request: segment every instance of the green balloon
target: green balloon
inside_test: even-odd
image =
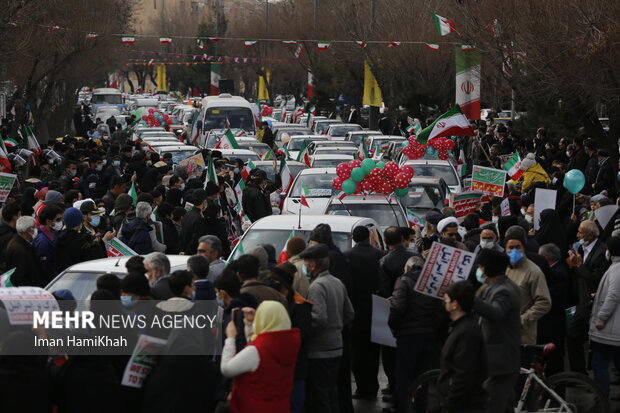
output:
[[[363,180],[365,176],[365,173],[362,167],[357,167],[352,170],[350,175],[351,179],[355,182],[359,182]]]
[[[408,195],[408,188],[398,188],[394,190],[394,193],[399,197],[404,197]]]
[[[361,164],[361,168],[363,169],[366,174],[370,173],[370,172],[376,165],[373,159],[369,158],[367,158],[363,160]]]
[[[346,179],[342,184],[342,190],[348,195],[353,194],[357,189],[356,181],[355,183],[352,179]]]
[[[383,169],[385,165],[385,162],[381,161],[376,163],[376,167],[380,167],[378,168]]]

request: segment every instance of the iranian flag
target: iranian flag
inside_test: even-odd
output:
[[[297,43],[297,41],[293,40],[283,40],[282,43],[290,45],[296,45]]]
[[[406,129],[407,133],[410,135],[415,135],[417,136],[422,130],[420,119],[407,117],[408,125]]]
[[[288,261],[288,256],[286,251],[288,242],[293,236],[294,238],[294,230],[292,230],[289,235],[279,256],[278,260],[278,264]]]
[[[474,120],[480,120],[480,98],[481,56],[479,52],[466,51],[458,46],[455,48],[456,68],[456,93],[455,102],[461,106],[463,112],[467,118]]]
[[[12,172],[12,169],[11,164],[8,158],[7,153],[4,148],[4,143],[0,149],[0,168],[4,168],[0,170],[0,172]]]
[[[9,287],[14,287],[11,280],[11,276],[12,276],[16,269],[17,268],[12,268],[12,269],[0,275],[0,287],[4,288]]]
[[[427,144],[427,142],[435,138],[450,136],[474,136],[475,134],[469,123],[469,122],[461,110],[459,105],[457,103],[453,108],[439,117],[430,125],[419,133],[416,140],[422,144]]]
[[[232,131],[228,128],[224,135],[220,136],[218,143],[215,148],[218,149],[240,149],[239,145]]]
[[[308,202],[306,197],[309,196],[310,191],[306,184],[302,182],[301,186],[302,188],[301,195],[300,204],[306,207],[310,208],[310,206]]]
[[[440,47],[439,44],[431,44],[427,43],[426,42],[425,47],[432,51],[438,51]]]
[[[464,150],[460,149],[459,153],[459,157],[457,161],[457,173],[458,171],[460,177],[465,177],[468,165],[465,155]]]
[[[9,138],[5,140],[4,143],[7,148],[13,148],[18,146],[19,145],[17,141],[16,142],[13,138]]]
[[[250,160],[241,172],[242,177],[244,181],[248,179],[251,170],[252,170],[256,168],[255,164],[251,161]]]
[[[316,116],[316,109],[315,105],[314,105],[309,108],[309,113],[314,116],[315,114]]]
[[[36,158],[42,151],[41,147],[32,130],[29,126],[23,126],[26,141],[22,143],[24,143],[25,148],[33,152]]]
[[[272,159],[273,153],[273,152],[270,148],[268,151],[264,153],[261,157],[261,160],[265,161],[268,160]]]
[[[211,154],[210,153],[208,157],[207,168],[207,179],[205,179],[204,187],[206,188],[206,186],[208,182],[212,182],[217,185],[218,183],[217,175],[215,167],[215,163],[212,158]]]
[[[137,191],[135,186],[135,182],[132,182],[132,184],[128,193],[132,199],[133,205],[135,207],[137,203],[138,196]]]
[[[367,47],[367,43],[363,41],[355,41],[356,44],[361,48],[365,48]]]
[[[281,122],[285,122],[286,120],[287,113],[285,108],[283,108],[281,112],[280,120]]]
[[[363,138],[360,143],[358,151],[358,159],[362,160],[370,157],[369,154],[365,139]]]
[[[423,226],[424,224],[424,220],[418,215],[409,209],[406,210],[407,215],[407,219],[410,226],[418,225],[419,226]]]
[[[98,36],[98,34],[93,32],[86,34],[86,40],[93,40],[97,38]]]
[[[106,244],[106,248],[107,256],[110,257],[133,256],[138,255],[137,253],[119,239],[115,237],[110,241]]]
[[[327,41],[321,41],[323,42],[318,42],[317,46],[319,50],[326,50],[331,47],[331,42]]]
[[[172,38],[166,37],[161,37],[160,39],[159,37],[160,44],[172,44]]]
[[[241,204],[242,206],[243,191],[245,188],[245,183],[243,179],[241,179],[234,188],[235,193],[238,201],[235,208],[235,209],[239,215],[242,209]]]
[[[296,160],[298,162],[304,162],[310,168],[311,164],[307,146],[306,142],[304,141],[301,148]]]
[[[391,41],[389,42],[388,42],[387,46],[388,48],[392,48],[399,47],[401,43],[402,42]]]
[[[293,182],[294,178],[287,164],[285,159],[281,159],[280,164],[280,169],[279,171],[282,183],[282,190],[284,193],[288,193]]]
[[[257,40],[249,39],[248,40],[244,40],[244,47],[248,47],[252,46],[257,43]]]
[[[195,110],[193,115],[191,132],[190,141],[192,145],[196,144],[200,135],[201,131],[200,127],[197,124],[197,120],[198,122],[200,112],[197,110]]]
[[[135,42],[135,37],[125,36],[123,36],[121,40],[123,44],[134,44]]]
[[[513,181],[518,181],[521,177],[523,175],[523,171],[520,169],[521,161],[519,154],[516,151],[508,161],[501,167],[508,172],[508,174]]]
[[[448,35],[450,33],[455,32],[455,27],[454,22],[446,18],[433,13],[433,18],[439,35],[442,36]]]

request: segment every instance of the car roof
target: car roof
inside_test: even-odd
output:
[[[312,231],[319,223],[328,224],[331,228],[332,232],[340,232],[351,233],[352,229],[358,226],[372,224],[377,225],[375,221],[369,218],[352,216],[332,215],[309,215],[303,214],[300,221],[299,215],[288,214],[284,215],[276,215],[268,216],[258,220],[252,225],[251,229],[256,229],[263,230],[267,229],[276,230],[285,230],[292,229],[304,231]],[[298,227],[301,220],[301,228]]]
[[[318,141],[319,143],[315,145],[318,146],[347,146],[356,147],[359,145],[357,145],[353,142],[349,141],[335,140],[327,140],[325,141]],[[326,135],[321,135],[324,136]]]
[[[126,273],[125,263],[132,257],[130,256],[123,256],[121,257],[114,257],[92,260],[76,264],[75,264],[64,271],[79,272],[95,272],[99,273],[112,272],[117,272]],[[189,257],[186,255],[166,255],[170,262],[171,268],[179,266],[185,265]]]
[[[419,184],[419,185],[432,184],[439,184],[443,178],[439,177],[415,177],[415,176],[410,180],[410,185],[414,185]]]
[[[298,176],[305,175],[310,175],[331,174],[336,174],[336,168],[310,168],[302,170]]]
[[[358,131],[349,131],[346,133],[351,135],[362,134],[370,134],[380,136],[381,136],[384,134],[380,131],[372,130],[360,130]]]
[[[319,119],[315,121],[317,122],[316,123],[322,122],[320,123],[342,123],[342,121],[334,119]]]
[[[387,199],[385,195],[373,194],[369,194],[367,195],[352,195],[344,197],[341,201],[344,203],[359,204],[365,203],[380,204],[392,204],[397,205],[398,201],[391,196]],[[332,197],[329,203],[332,204],[336,201],[337,197]],[[391,198],[391,202],[387,201]]]
[[[249,136],[240,136],[235,138],[238,143],[260,143],[255,137]]]
[[[370,139],[383,140],[404,140],[406,139],[402,136],[394,135],[374,135],[370,137]]]
[[[294,135],[290,136],[291,140],[298,139],[307,139],[320,140],[324,140],[326,141],[328,139],[326,135]]]
[[[253,161],[253,164],[257,167],[265,166],[269,166],[273,165],[273,161],[269,160],[267,161]],[[304,163],[291,160],[286,160],[286,164],[290,166],[306,166],[306,164]]]
[[[253,154],[251,155],[256,155],[256,153],[250,150],[244,149],[216,149],[219,151],[224,155],[225,154],[239,154],[248,155]]]
[[[405,161],[404,165],[420,164],[433,165],[444,165],[452,167],[454,166],[447,160],[423,159],[410,159],[406,161]]]
[[[194,146],[188,145],[179,144],[181,145],[160,146],[157,146],[156,149],[163,152],[179,150],[188,151],[192,150],[196,151],[200,149]]]
[[[353,123],[340,123],[336,124],[330,125],[330,127],[335,127],[350,126],[361,127],[361,125]]]
[[[315,155],[312,155],[313,159],[316,160],[332,160],[336,159],[349,160],[353,159],[353,155],[335,154],[319,154]]]

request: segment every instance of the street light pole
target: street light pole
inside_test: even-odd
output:
[[[268,30],[269,19],[269,5],[268,0],[265,0],[264,13],[264,17],[265,31],[268,35],[269,29]]]
[[[318,4],[318,0],[313,0],[313,27],[316,32],[317,22],[317,16]]]

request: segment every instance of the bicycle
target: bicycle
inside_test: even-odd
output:
[[[525,350],[531,350],[535,352],[530,368],[520,368],[520,374],[525,376],[525,382],[514,413],[530,412],[561,413],[565,412],[576,413],[609,413],[609,407],[607,399],[593,379],[581,373],[566,372],[555,374],[547,378],[544,374],[546,366],[538,360],[538,355],[546,355],[555,349],[555,345],[550,344],[544,345],[525,345],[521,347]],[[439,377],[439,370],[431,370],[422,374],[415,380],[410,389],[411,403],[409,411],[417,413],[439,413],[443,412],[442,397],[437,381]]]

